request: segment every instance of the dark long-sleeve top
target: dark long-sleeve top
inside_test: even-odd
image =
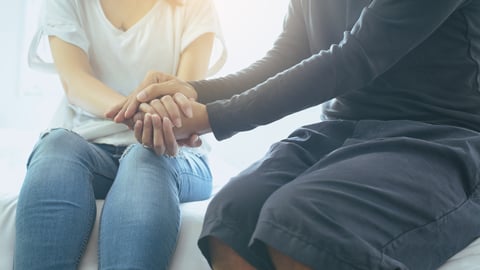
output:
[[[284,28],[271,50],[263,58],[245,69],[222,78],[191,82],[198,93],[200,102],[207,104],[207,111],[212,130],[217,139],[225,139],[240,131],[250,130],[258,126],[272,122],[292,113],[323,103],[323,118],[328,119],[347,119],[351,120],[372,119],[387,120],[406,119],[438,124],[456,125],[480,131],[480,0],[292,0],[284,24]]]

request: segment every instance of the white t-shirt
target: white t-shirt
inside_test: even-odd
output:
[[[52,63],[46,63],[36,55],[36,51],[42,37],[55,36],[82,49],[87,54],[94,73],[97,78],[108,86],[126,96],[130,93],[141,83],[148,71],[160,71],[170,74],[175,74],[179,64],[180,55],[189,45],[193,41],[201,35],[210,32],[215,33],[221,48],[220,56],[209,69],[208,76],[212,75],[222,66],[225,61],[226,54],[216,11],[212,0],[187,0],[184,6],[172,6],[165,0],[159,0],[147,14],[134,25],[125,32],[114,27],[104,14],[100,0],[45,0],[43,12],[38,33],[32,44],[29,56],[29,61],[34,68],[39,65],[43,68],[52,69]],[[69,104],[64,99],[54,118],[52,127],[62,127],[70,129],[92,142],[119,145],[126,145],[136,142],[132,132],[124,125],[96,117],[85,111]]]

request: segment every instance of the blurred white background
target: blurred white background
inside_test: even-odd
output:
[[[40,131],[46,126],[54,111],[62,93],[56,75],[48,75],[32,70],[27,66],[26,57],[28,46],[36,27],[38,10],[41,0],[21,0],[19,1],[9,1],[0,11],[0,33],[3,43],[0,50],[0,83],[2,91],[0,122],[0,170],[2,174],[0,181],[0,191],[17,191],[22,181],[27,157]],[[263,56],[270,47],[281,30],[284,16],[288,6],[288,0],[244,0],[240,1],[222,0],[215,0],[228,49],[227,63],[217,76],[225,75],[247,66]],[[216,142],[211,134],[205,137],[212,146],[214,154],[219,156],[226,162],[237,169],[242,169],[261,157],[272,143],[286,136],[297,127],[319,120],[320,111],[317,107],[284,118],[267,126],[260,127],[252,131],[242,133],[222,142]]]

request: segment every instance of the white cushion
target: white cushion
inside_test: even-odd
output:
[[[464,249],[451,258],[441,267],[437,270],[480,270],[480,238],[477,238],[476,240]]]

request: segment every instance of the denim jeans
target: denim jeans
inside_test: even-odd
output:
[[[28,161],[26,176],[18,200],[16,223],[16,242],[14,264],[16,270],[53,269],[76,269],[87,244],[96,216],[96,208],[95,199],[106,199],[100,221],[99,244],[99,269],[167,269],[170,259],[175,247],[179,229],[180,217],[179,203],[183,202],[207,199],[211,193],[211,174],[204,157],[185,151],[175,158],[155,155],[152,151],[137,144],[127,148],[108,145],[99,145],[90,143],[75,133],[62,129],[55,129],[43,136],[36,145]]]

